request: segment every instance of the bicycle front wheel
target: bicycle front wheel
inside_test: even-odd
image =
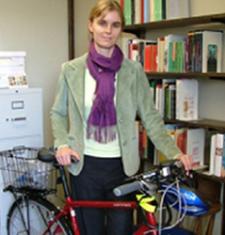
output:
[[[7,231],[8,235],[71,235],[73,234],[70,226],[65,218],[61,218],[56,222],[48,229],[49,223],[54,216],[59,210],[50,202],[43,198],[38,198],[29,196],[27,197],[21,197],[16,200],[13,204],[8,214],[7,223]]]

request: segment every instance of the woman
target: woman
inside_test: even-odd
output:
[[[125,177],[137,173],[140,165],[140,159],[138,153],[138,142],[135,129],[135,123],[136,113],[140,116],[149,136],[157,148],[166,154],[168,158],[179,158],[187,170],[191,169],[191,157],[181,153],[167,133],[159,114],[155,109],[147,79],[140,64],[123,58],[122,52],[116,44],[124,25],[124,19],[122,11],[117,1],[113,0],[99,0],[93,8],[90,14],[88,28],[92,38],[88,54],[64,64],[59,81],[58,90],[51,113],[53,133],[57,150],[56,157],[60,164],[67,165],[71,175],[71,182],[74,195],[77,199],[96,200],[116,200],[112,192],[113,187],[123,181]],[[107,212],[107,233],[105,229],[105,211],[94,209],[81,209],[78,214],[79,223],[82,228],[81,235],[130,235],[132,226],[132,212],[127,210],[113,210]],[[78,159],[77,163],[71,163],[71,158]]]

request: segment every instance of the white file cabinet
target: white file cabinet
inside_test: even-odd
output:
[[[43,147],[43,120],[42,97],[42,90],[39,88],[23,88],[21,89],[0,89],[0,151],[5,150],[11,149],[14,147],[22,146],[31,147]],[[3,192],[3,187],[2,176],[0,173],[0,235],[7,235],[6,226],[6,219],[8,211],[13,199],[10,193]]]

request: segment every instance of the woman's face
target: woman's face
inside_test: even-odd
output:
[[[98,53],[102,53],[106,55],[107,57],[107,53],[110,56],[112,52],[118,38],[121,32],[122,26],[121,19],[117,11],[113,10],[114,11],[109,11],[96,18],[91,22],[89,22],[89,31],[91,32],[95,45],[95,47]]]

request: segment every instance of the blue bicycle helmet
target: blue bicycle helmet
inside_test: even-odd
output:
[[[185,212],[187,215],[194,216],[199,216],[203,215],[207,213],[209,209],[209,207],[206,202],[205,202],[194,192],[187,188],[181,187],[179,190],[180,195],[182,199],[181,200],[181,206],[179,205],[178,196],[178,190],[177,188],[173,186],[168,191],[165,196],[165,202],[171,205],[177,210],[179,210],[179,206],[181,211],[181,212]],[[166,189],[167,185],[163,185],[162,188],[165,189]]]

